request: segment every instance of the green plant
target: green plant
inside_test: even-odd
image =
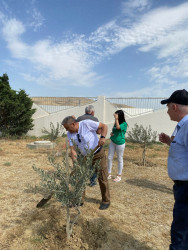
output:
[[[34,114],[35,110],[36,109],[32,109],[33,102],[32,101],[23,89],[18,91],[12,90],[9,83],[9,79],[7,74],[3,74],[3,76],[0,76],[0,130],[2,134],[2,137],[9,137],[13,136],[15,137],[19,137],[26,133],[33,128],[32,119],[32,115]]]
[[[52,122],[50,122],[50,131],[49,131],[45,128],[42,129],[42,133],[46,134],[46,137],[50,139],[51,141],[55,141],[56,140],[58,136],[62,136],[63,134],[63,130],[62,125],[60,125],[57,121],[57,125],[56,128]]]
[[[134,145],[126,144],[126,148],[135,149],[136,147]]]
[[[33,187],[29,186],[32,192],[36,193],[47,194],[53,194],[54,196],[62,205],[66,207],[67,220],[66,227],[67,238],[69,239],[72,233],[72,229],[78,218],[80,214],[80,210],[79,206],[81,203],[83,193],[86,187],[89,180],[94,173],[99,167],[99,160],[92,166],[93,156],[93,151],[88,151],[86,156],[83,156],[80,151],[76,145],[74,145],[77,155],[77,159],[73,163],[73,169],[69,161],[68,144],[68,140],[66,143],[66,154],[61,163],[57,162],[56,161],[54,156],[49,156],[49,160],[50,164],[54,167],[54,171],[46,171],[42,169],[38,168],[33,164],[33,169],[38,173],[41,179],[41,183],[37,186]],[[77,213],[71,221],[70,207],[74,207],[76,209]]]
[[[4,166],[11,166],[11,163],[10,162],[6,162],[5,161]]]
[[[34,237],[33,236],[30,240],[31,242],[35,244],[35,243],[38,244],[38,243],[41,244],[44,242],[44,238],[40,236],[36,237],[38,236]]]
[[[149,155],[149,158],[154,158],[158,157],[158,154],[153,154]]]
[[[127,137],[128,141],[135,143],[137,143],[142,144],[143,148],[142,158],[142,162],[145,167],[146,164],[146,152],[147,146],[152,144],[156,142],[157,134],[157,132],[156,131],[152,131],[151,126],[145,128],[141,125],[135,124],[131,131],[130,130],[127,134]]]

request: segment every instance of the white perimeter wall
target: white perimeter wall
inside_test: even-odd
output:
[[[79,107],[75,107],[50,114],[45,111],[37,105],[35,103],[32,107],[38,109],[33,116],[34,123],[33,121],[34,126],[33,130],[29,131],[27,135],[39,136],[43,135],[41,131],[44,127],[48,130],[50,130],[50,121],[56,126],[57,122],[61,123],[63,119],[67,116],[71,115],[75,115],[77,117],[84,114],[86,105]],[[167,108],[152,112],[151,111],[147,114],[145,114],[135,117],[130,118],[126,118],[128,125],[128,131],[131,130],[135,123],[139,125],[141,124],[145,127],[151,125],[151,128],[159,133],[164,132],[171,135],[177,123],[170,120],[170,119],[167,113]],[[108,127],[108,133],[107,138],[109,138],[114,122],[113,114],[117,109],[113,105],[106,101],[104,96],[99,96],[97,101],[92,103],[95,108],[95,115],[99,120],[100,122],[105,123]]]

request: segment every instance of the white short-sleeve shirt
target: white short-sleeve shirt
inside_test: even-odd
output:
[[[73,146],[73,141],[74,141],[84,156],[86,154],[86,150],[91,149],[89,150],[93,150],[98,144],[98,140],[99,140],[96,133],[97,130],[99,125],[99,122],[95,122],[91,120],[87,119],[89,120],[84,120],[80,122],[79,121],[79,126],[78,133],[72,133],[68,132],[67,135],[69,140],[70,146]]]

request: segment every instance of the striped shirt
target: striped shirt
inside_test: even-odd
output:
[[[94,122],[94,121],[87,119],[89,120],[86,120],[79,122],[79,126],[78,133],[72,133],[68,132],[67,135],[69,140],[70,146],[73,146],[73,141],[74,141],[84,156],[85,155],[86,155],[88,149],[91,150],[89,149],[93,150],[98,144],[99,139],[98,138],[96,132],[98,128],[99,124],[99,122]]]

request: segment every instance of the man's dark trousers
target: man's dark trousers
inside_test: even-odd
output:
[[[110,197],[108,181],[108,174],[106,162],[106,157],[104,149],[102,147],[101,151],[94,155],[93,160],[93,165],[94,165],[96,161],[100,160],[100,167],[98,179],[101,192],[102,198],[102,203],[107,204],[111,203],[110,202]]]
[[[175,202],[173,212],[173,219],[171,227],[171,241],[170,250],[187,250],[188,248],[188,181],[185,182],[181,181],[175,181],[175,183],[173,187],[174,195]]]

